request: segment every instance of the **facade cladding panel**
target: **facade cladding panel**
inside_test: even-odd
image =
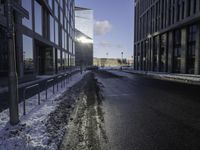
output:
[[[162,72],[177,73],[190,74],[200,74],[200,9],[200,0],[135,0],[135,22],[134,49],[134,66],[135,70],[149,71]]]
[[[15,20],[14,25],[16,29],[17,29],[15,33],[16,37],[15,41],[16,45],[16,54],[17,66],[18,74],[21,79],[27,78],[31,76],[53,74],[61,72],[75,65],[75,23],[74,4],[74,0],[19,0],[19,4],[29,12],[29,19],[22,18],[16,13],[14,13]],[[4,9],[6,0],[0,0],[0,76],[7,76],[8,70],[8,63],[8,59],[6,36],[6,26],[4,22],[5,18],[5,14]]]
[[[75,26],[76,30],[75,37],[76,37],[75,44],[75,48],[76,58],[75,63],[76,61],[76,66],[92,66],[93,64],[93,10],[86,8],[75,7]]]

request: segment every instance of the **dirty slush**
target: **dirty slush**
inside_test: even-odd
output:
[[[101,94],[101,87],[100,89],[101,84],[97,80],[94,73],[91,72],[86,75],[83,80],[82,80],[74,86],[62,97],[62,101],[54,112],[50,114],[50,117],[46,125],[50,136],[53,141],[49,141],[49,143],[55,143],[59,144],[58,149],[65,150],[105,150],[109,149],[108,139],[105,132],[103,112],[101,107],[103,98]]]

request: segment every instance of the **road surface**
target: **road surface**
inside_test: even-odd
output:
[[[105,121],[105,129],[109,141],[110,149],[115,150],[200,150],[200,87],[189,85],[152,79],[136,75],[114,71],[115,75],[104,72],[100,72],[96,73],[97,80],[102,83],[103,96],[104,96],[102,109],[103,109]]]

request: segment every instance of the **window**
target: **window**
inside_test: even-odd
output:
[[[6,28],[5,30],[2,26],[0,29],[0,44],[1,42],[0,47],[0,76],[8,76],[8,67],[9,69],[8,62],[8,54],[7,45],[7,41],[5,37],[6,37]]]
[[[48,0],[49,7],[52,9],[53,7],[53,1],[52,0]]]
[[[62,26],[63,24],[63,12],[60,8],[60,22]]]
[[[61,60],[62,62],[61,57],[61,51],[59,50],[57,50],[57,66],[58,70],[61,70]]]
[[[177,14],[176,19],[178,22],[180,19],[180,9],[181,11],[180,7],[181,7],[179,3],[179,2],[178,0],[176,4],[177,6],[177,11],[176,9],[177,13],[176,16]]]
[[[54,19],[51,15],[50,18],[50,40],[51,42],[55,42],[55,34],[54,36],[55,28]]]
[[[62,28],[62,47],[64,50],[65,46],[65,32]]]
[[[72,40],[70,36],[69,38],[69,52],[73,53],[72,52]]]
[[[23,57],[24,69],[24,73],[27,74],[32,73],[34,71],[34,67],[33,54],[33,42],[32,38],[29,37],[25,35],[23,35]]]
[[[59,22],[55,21],[55,42],[58,46],[59,42],[59,34],[58,23]]]
[[[41,35],[42,35],[42,8],[40,4],[36,1],[35,2],[35,7],[34,5],[35,15],[35,32]]]
[[[185,15],[185,2],[183,0],[182,5],[182,19],[184,19]]]
[[[66,32],[65,33],[65,49],[68,50],[67,43],[68,36]]]
[[[188,32],[188,43],[187,58],[187,73],[192,74],[194,74],[195,58],[195,54],[196,38],[196,33],[197,29],[196,25],[191,25],[190,27],[189,25]]]
[[[158,37],[154,37],[153,42],[153,71],[157,71],[158,66],[157,61],[158,63],[158,45],[157,47],[158,43],[158,38],[160,37],[156,36]]]
[[[70,59],[71,66],[75,66],[75,56],[71,56]]]
[[[29,19],[23,18],[22,20],[22,24],[30,29],[32,29],[32,0],[22,0],[22,7],[28,11],[29,13]]]
[[[68,67],[68,53],[65,52],[64,55],[64,66],[65,68]]]
[[[193,3],[193,14],[197,13],[196,12],[196,4],[197,4],[196,0],[194,0]]]
[[[176,30],[174,34],[174,51],[173,55],[174,65],[173,63],[174,67],[174,72],[176,73],[180,73],[181,63],[181,30]]]
[[[45,62],[41,62],[44,63],[45,67],[45,73],[51,73],[53,70],[54,64],[53,57],[54,59],[53,54],[53,48],[45,48],[44,54],[45,52],[44,56]]]
[[[166,49],[166,45],[167,45],[166,41],[167,43],[166,34],[164,34],[161,36],[161,40],[160,53],[160,58],[161,56],[160,65],[160,71],[162,72],[166,70],[164,70],[165,68],[165,62],[167,61],[164,61],[168,59],[166,57],[165,59]]]
[[[67,56],[69,57],[68,59],[69,63],[68,61],[69,66],[73,66],[71,64],[71,55]]]
[[[58,4],[56,0],[54,0],[54,14],[58,19]]]
[[[59,0],[60,2],[60,7],[63,8],[63,0]]]

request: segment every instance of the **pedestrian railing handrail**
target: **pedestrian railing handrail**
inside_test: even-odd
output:
[[[78,72],[79,70],[75,69],[77,70],[74,70],[70,72],[65,73],[61,75],[58,75],[50,79],[46,80],[44,84],[45,84],[45,97],[47,101],[48,97],[48,89],[52,87],[53,87],[53,94],[55,94],[55,85],[57,85],[57,93],[59,89],[59,83],[61,83],[61,88],[63,88],[63,83],[65,88],[66,86],[66,85],[69,81],[73,74]],[[37,84],[31,85],[27,87],[26,86],[23,92],[23,115],[26,115],[26,99],[29,99],[27,98],[26,97],[27,93],[31,90],[36,89],[37,91],[36,95],[38,95],[38,104],[39,106],[41,101],[40,96],[40,90],[42,90],[43,89],[39,83]]]
[[[55,94],[55,88],[54,87],[55,83],[55,79],[50,79],[46,81],[45,87],[46,93],[45,91],[46,95],[45,93],[46,97],[46,101],[48,97],[48,92],[49,84],[52,83],[53,85],[53,94]],[[50,87],[51,87],[51,86],[50,85]]]
[[[37,88],[38,100],[38,105],[40,105],[40,85],[39,84],[35,84],[30,86],[29,86],[24,89],[23,96],[23,114],[26,115],[26,94],[28,90],[35,88]]]

